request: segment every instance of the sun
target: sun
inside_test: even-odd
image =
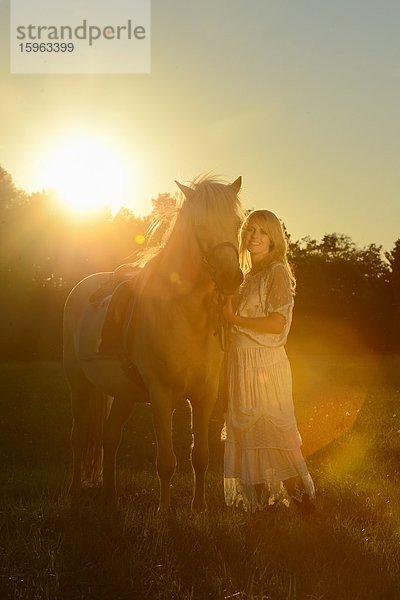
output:
[[[84,134],[75,134],[70,137],[58,142],[48,155],[44,171],[44,188],[55,190],[56,194],[64,208],[77,215],[89,215],[107,208],[114,214],[126,203],[128,192],[128,169],[125,159],[111,141],[94,135]]]

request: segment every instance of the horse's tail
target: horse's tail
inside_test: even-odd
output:
[[[104,393],[94,388],[92,388],[88,401],[89,403],[87,410],[87,426],[84,438],[84,442],[82,454],[82,475],[83,483],[87,485],[94,485],[102,480],[103,464],[103,425],[109,413],[112,399]]]

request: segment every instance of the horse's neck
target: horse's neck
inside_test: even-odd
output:
[[[210,282],[210,278],[205,272],[201,254],[198,244],[190,228],[183,220],[178,218],[177,222],[165,247],[161,255],[157,271],[170,291],[180,296],[188,294],[198,288],[206,288]]]

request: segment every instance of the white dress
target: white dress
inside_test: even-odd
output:
[[[233,326],[232,339],[227,358],[227,384],[228,404],[226,424],[224,466],[224,490],[226,505],[231,506],[243,505],[244,510],[262,509],[277,502],[290,503],[290,497],[282,483],[286,480],[300,475],[305,491],[312,499],[315,495],[314,486],[301,452],[301,438],[297,428],[293,405],[291,368],[284,348],[292,320],[293,300],[289,275],[284,263],[275,261],[264,270],[253,275],[247,274],[241,288],[241,298],[236,314],[246,317],[259,317],[274,313],[282,314],[286,320],[284,329],[281,334],[269,334],[261,333],[239,326]]]

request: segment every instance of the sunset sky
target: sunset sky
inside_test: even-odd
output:
[[[308,235],[318,239],[326,233],[345,233],[361,246],[374,242],[390,249],[400,236],[400,3],[396,0],[228,0],[193,2],[186,0],[152,0],[151,71],[150,75],[11,75],[9,64],[9,2],[0,0],[0,165],[12,175],[16,184],[29,192],[42,189],[63,164],[72,187],[77,167],[73,158],[79,145],[100,150],[92,169],[95,190],[106,188],[101,160],[107,161],[119,181],[113,201],[126,206],[138,215],[150,212],[150,200],[162,192],[175,192],[174,178],[187,182],[200,173],[211,171],[232,180],[242,174],[244,184],[242,198],[246,207],[269,208],[281,217],[295,240]]]

